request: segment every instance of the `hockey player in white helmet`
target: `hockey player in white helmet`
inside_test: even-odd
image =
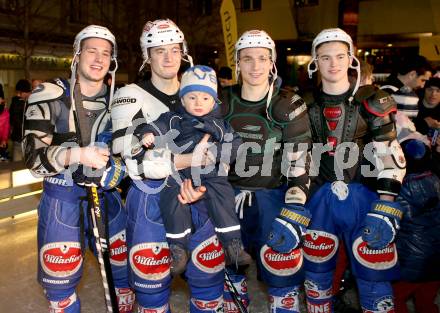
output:
[[[242,236],[245,246],[258,259],[258,270],[261,278],[268,285],[270,312],[299,312],[299,290],[304,278],[302,266],[303,261],[301,245],[306,228],[310,220],[310,213],[303,208],[308,195],[309,179],[308,174],[310,157],[309,152],[311,139],[305,102],[297,95],[280,88],[281,79],[277,76],[275,43],[264,30],[252,30],[244,32],[235,45],[236,69],[240,84],[223,89],[220,98],[225,117],[242,138],[244,144],[253,148],[238,156],[229,173],[229,180],[235,189],[236,197],[236,207],[242,226]],[[249,302],[243,268],[227,267],[228,274],[247,306]],[[224,293],[225,303],[224,308],[226,312],[236,312],[237,307],[230,293]]]
[[[151,79],[134,84],[130,84],[118,90],[112,105],[113,137],[113,151],[123,156],[133,183],[128,193],[126,204],[129,216],[127,231],[129,259],[130,282],[135,291],[140,312],[170,312],[169,302],[171,283],[171,265],[187,259],[187,256],[171,251],[166,239],[166,234],[160,213],[159,203],[161,186],[166,183],[165,178],[173,174],[174,166],[178,169],[183,169],[191,166],[192,154],[182,155],[173,153],[166,146],[147,150],[140,142],[144,139],[143,126],[149,123],[154,126],[154,121],[163,113],[176,110],[180,105],[178,73],[182,60],[192,63],[183,34],[177,26],[168,18],[146,23],[140,38],[140,43],[144,60],[140,69],[148,68],[151,72]],[[208,218],[206,206],[200,201],[191,207],[193,230],[188,243],[191,254],[185,273],[191,291],[190,312],[216,312],[222,308],[224,253],[215,234],[213,225]],[[186,202],[191,202],[186,195]],[[203,165],[208,164],[202,160]]]
[[[314,147],[325,145],[320,152],[318,167],[320,173],[312,182],[312,194],[306,206],[313,216],[305,237],[304,250],[306,276],[305,285],[308,312],[333,312],[332,303],[332,283],[339,244],[344,243],[351,263],[352,272],[356,276],[361,305],[364,312],[394,312],[392,290],[389,281],[398,278],[397,257],[394,241],[403,212],[400,206],[393,199],[398,195],[405,172],[405,160],[401,149],[396,139],[396,127],[394,119],[396,104],[387,93],[370,85],[359,88],[360,75],[359,62],[355,57],[352,39],[347,33],[338,28],[324,30],[317,35],[312,44],[312,59],[308,67],[310,78],[314,72],[319,71],[322,83],[314,93],[304,97],[307,102]],[[357,71],[356,83],[351,84],[348,77],[349,67]],[[366,186],[366,178],[374,178],[374,191]],[[366,162],[371,162],[378,165],[375,172],[368,166]]]
[[[117,67],[117,48],[114,36],[106,27],[91,25],[79,32],[75,38],[71,80],[56,79],[50,82],[40,84],[31,94],[25,111],[23,149],[26,166],[37,176],[44,177],[43,192],[39,206],[38,233],[38,279],[49,302],[49,312],[80,313],[80,301],[75,290],[83,273],[84,249],[87,242],[93,240],[89,235],[92,227],[89,220],[85,186],[96,185],[103,214],[109,222],[104,224],[108,233],[107,245],[109,250],[112,276],[120,312],[132,312],[134,295],[128,285],[127,258],[125,236],[126,217],[119,194],[115,188],[125,174],[120,159],[112,157],[109,147],[111,135],[111,121],[109,112],[112,90],[103,81],[106,74],[110,73],[113,77]]]

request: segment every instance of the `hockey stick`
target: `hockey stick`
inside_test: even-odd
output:
[[[225,282],[229,292],[231,294],[232,298],[240,313],[248,313],[247,308],[244,306],[243,301],[239,293],[235,287],[226,269],[225,270]]]
[[[89,213],[91,218],[94,237],[95,237],[95,245],[97,252],[97,256],[101,274],[104,291],[107,310],[110,313],[119,313],[117,298],[113,280],[113,276],[111,268],[108,236],[105,228],[109,226],[107,221],[106,225],[102,218],[102,211],[96,186],[86,186],[89,208]],[[73,86],[74,91],[70,90],[73,95],[71,103],[78,141],[79,144],[82,148],[83,144],[80,126],[76,108],[76,103],[82,103],[80,96],[80,89],[78,84],[77,86]]]

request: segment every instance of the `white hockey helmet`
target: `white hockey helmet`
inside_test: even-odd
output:
[[[266,48],[270,50],[271,54],[271,58],[273,62],[273,66],[271,72],[274,81],[277,77],[277,70],[275,64],[277,55],[276,54],[275,43],[269,35],[265,31],[261,30],[251,30],[243,33],[237,41],[235,45],[235,54],[234,52],[236,77],[238,78],[239,72],[239,51],[246,48]]]
[[[192,64],[192,58],[188,54],[188,48],[183,33],[174,22],[169,19],[159,19],[154,21],[148,21],[145,25],[143,29],[142,33],[140,37],[140,44],[144,60],[141,67],[139,71],[141,71],[150,58],[149,53],[149,48],[165,45],[177,43],[182,45],[183,56],[188,58],[184,60]]]
[[[249,48],[261,47],[269,49],[271,52],[271,57],[273,62],[276,62],[276,54],[275,43],[269,35],[265,31],[261,30],[251,30],[243,33],[237,41],[235,45],[235,61],[237,62],[239,61],[239,57],[238,53],[240,49]]]
[[[243,33],[237,41],[235,45],[235,54],[234,52],[236,77],[238,78],[240,73],[239,64],[239,51],[246,48],[265,48],[269,49],[271,53],[272,67],[270,72],[271,76],[271,81],[268,94],[266,110],[267,116],[270,120],[270,117],[267,111],[270,103],[271,99],[273,93],[274,83],[277,78],[276,57],[277,57],[276,52],[275,43],[271,37],[263,30],[250,30]]]
[[[77,56],[81,54],[81,44],[83,40],[90,38],[97,38],[104,39],[110,42],[112,46],[112,52],[111,59],[114,63],[114,67],[108,71],[111,75],[112,79],[110,94],[110,103],[111,103],[113,95],[115,80],[115,73],[118,67],[117,58],[117,46],[115,36],[111,33],[109,29],[105,27],[97,25],[89,25],[83,29],[76,35],[73,46],[73,53],[74,53],[71,65],[71,79],[70,81],[72,90],[71,95],[71,100],[74,107],[73,89],[74,90],[76,82],[76,72],[78,61]]]
[[[357,71],[357,79],[353,94],[354,95],[359,87],[360,81],[360,64],[359,60],[355,56],[354,47],[352,39],[348,33],[343,30],[339,28],[329,28],[321,31],[315,38],[312,43],[312,48],[311,50],[312,58],[308,65],[308,70],[309,78],[312,78],[313,73],[317,71],[318,69],[316,65],[317,59],[317,47],[323,43],[332,42],[336,41],[346,43],[348,46],[348,55],[355,61],[355,65],[353,65],[353,60],[350,64],[349,67]]]
[[[75,61],[75,57],[81,53],[81,44],[83,40],[90,38],[99,38],[107,40],[112,44],[112,60],[116,61],[117,55],[117,47],[115,37],[106,27],[95,25],[89,25],[83,29],[76,35],[73,47],[74,57],[72,64],[72,66]]]

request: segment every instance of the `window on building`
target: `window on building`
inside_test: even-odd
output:
[[[79,23],[83,24],[88,22],[88,0],[70,0],[69,15],[69,22],[74,23]]]
[[[319,5],[319,0],[295,0],[295,7],[302,7],[311,6],[315,6]]]
[[[261,10],[262,4],[262,0],[242,0],[241,3],[241,11],[256,11]]]
[[[212,0],[196,0],[195,4],[196,6],[197,14],[200,15],[204,16],[208,16],[212,15]]]

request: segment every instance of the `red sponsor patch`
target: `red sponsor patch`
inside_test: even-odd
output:
[[[353,253],[357,261],[366,267],[371,269],[378,270],[384,270],[389,269],[396,265],[397,261],[397,253],[395,244],[393,243],[387,246],[386,248],[378,250],[368,248],[367,243],[363,241],[361,236],[354,241],[352,248]]]
[[[320,293],[318,291],[312,290],[306,290],[306,293],[308,297],[313,298],[319,298]]]
[[[217,311],[217,307],[218,308],[223,305],[223,301],[218,299],[223,299],[221,298],[217,299],[208,301],[193,299],[192,297],[191,301],[195,307],[196,306],[198,310],[206,310]]]
[[[305,239],[303,247],[304,257],[308,260],[314,262],[319,263],[327,261],[334,256],[337,251],[339,242],[336,236],[332,234],[326,232],[313,230],[308,230]]]
[[[72,299],[69,298],[65,299],[61,301],[58,302],[58,308],[62,309],[67,307],[71,302],[71,300]]]
[[[201,243],[193,250],[192,255],[192,260],[196,267],[202,271],[208,273],[215,273],[223,270],[225,262],[225,258],[222,246],[219,241],[217,237],[214,235]]]
[[[169,25],[167,24],[162,24],[158,25],[159,30],[160,29],[164,29],[169,28]]]
[[[55,242],[44,245],[40,250],[40,262],[43,269],[46,273],[54,277],[66,277],[70,276],[75,273],[80,269],[83,259],[82,257],[80,243],[78,242]]]
[[[291,275],[297,272],[302,266],[303,260],[301,249],[295,249],[288,253],[278,253],[268,246],[264,245],[260,251],[260,255],[261,261],[264,267],[270,272],[276,275],[281,276],[286,276]]]
[[[323,111],[324,117],[328,120],[332,119],[336,119],[340,117],[342,114],[342,109],[339,107],[325,107]]]
[[[133,246],[130,252],[130,265],[136,275],[147,280],[159,280],[165,278],[170,272],[170,265],[171,261],[169,248],[167,243],[162,242],[158,243],[143,243]]]
[[[125,266],[127,263],[127,247],[125,237],[125,231],[126,230],[122,231],[110,238],[110,260],[113,265],[120,266]]]
[[[295,299],[291,297],[286,297],[281,300],[281,305],[283,308],[290,309],[294,307],[295,303]]]

